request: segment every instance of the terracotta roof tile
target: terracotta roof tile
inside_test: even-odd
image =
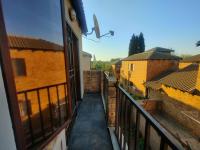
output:
[[[200,54],[196,55],[193,56],[189,57],[188,57],[182,60],[181,62],[192,62],[192,63],[196,62],[200,63]]]
[[[177,60],[181,59],[180,57],[166,53],[167,49],[164,49],[163,47],[163,51],[162,53],[162,48],[159,48],[159,50],[156,48],[152,49],[151,49],[142,53],[134,54],[128,57],[123,59],[122,61],[127,61],[142,60]],[[169,50],[168,52],[172,51],[173,50]]]
[[[150,88],[156,89],[161,88],[161,84],[163,84],[180,90],[192,93],[193,91],[198,90],[197,85],[200,84],[197,79],[200,77],[199,73],[200,65],[198,64],[192,64],[188,66],[187,67],[172,73],[164,77],[157,80],[147,82],[146,85],[148,87],[152,87]]]
[[[37,38],[39,39],[34,38],[18,36],[8,36],[8,39],[10,48],[23,49],[40,50],[63,50],[63,47],[60,45],[56,44],[52,42],[41,39]]]

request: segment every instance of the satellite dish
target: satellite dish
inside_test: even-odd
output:
[[[91,32],[89,33],[87,33],[87,35],[91,35],[95,30],[96,38],[100,39],[101,37],[109,35],[114,36],[114,31],[111,30],[107,33],[102,35],[100,34],[100,30],[97,18],[95,14],[93,16],[94,27],[93,27]]]
[[[94,27],[93,31],[94,30],[97,38],[99,39],[100,37],[100,31],[98,21],[96,15],[94,13],[93,17]]]

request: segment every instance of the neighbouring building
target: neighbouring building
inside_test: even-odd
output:
[[[113,74],[116,78],[117,79],[119,80],[120,78],[120,72],[121,64],[121,60],[116,60],[118,61],[113,62],[111,66],[112,66],[112,72]]]
[[[148,93],[149,101],[154,100],[158,100],[160,104],[158,112],[154,117],[176,137],[180,139],[183,143],[188,142],[190,146],[195,147],[198,142],[200,135],[200,64],[194,63],[187,66],[174,72],[163,75],[154,80],[150,81],[145,84],[148,89]],[[182,128],[177,128],[176,126],[180,126]]]
[[[54,43],[41,39],[35,39],[30,37],[10,36],[7,38],[9,39],[9,43],[11,59],[15,77],[16,88],[18,92],[20,91],[32,89],[45,86],[61,83],[66,82],[65,67],[64,50],[63,46]],[[40,60],[42,61],[37,61]]]
[[[24,125],[27,129],[28,123],[27,113],[27,108],[26,103],[30,104],[29,105],[29,112],[33,116],[39,114],[38,103],[36,98],[34,98],[38,96],[34,92],[27,94],[28,99],[26,102],[23,91],[31,90],[34,91],[35,89],[42,88],[54,85],[59,85],[58,89],[59,95],[59,100],[61,104],[65,104],[65,98],[67,94],[65,95],[66,90],[62,84],[66,82],[65,57],[63,47],[59,45],[42,39],[37,39],[28,37],[12,36],[8,36],[12,66],[14,73],[15,80],[16,90],[18,94],[18,101],[20,110],[20,114]],[[43,101],[41,103],[41,109],[44,110],[43,117],[44,120],[48,120],[48,116],[49,115],[44,115],[46,110],[48,109],[48,103],[47,94],[45,90],[40,90],[40,97]],[[57,94],[55,88],[50,88],[51,92],[50,96],[52,108],[56,106],[57,102]],[[32,121],[34,124],[34,128],[38,128],[37,121]],[[61,107],[62,111],[66,111],[65,107]],[[48,121],[44,122],[49,123]],[[35,118],[31,119],[34,120]]]
[[[184,67],[188,66],[193,63],[200,63],[200,54],[196,55],[193,56],[189,57],[188,57],[184,59],[179,62],[179,69],[186,68]]]
[[[81,60],[80,60],[83,71],[87,71],[91,70],[91,61],[92,55],[91,54],[84,51],[81,51]]]
[[[120,72],[120,83],[131,93],[133,93],[140,96],[146,96],[146,88],[144,84],[144,83],[153,79],[164,72],[172,70],[176,70],[178,67],[178,63],[180,59],[180,58],[176,56],[171,54],[174,50],[158,47],[154,48],[146,51],[142,53],[135,54],[123,59],[122,58],[122,62]]]

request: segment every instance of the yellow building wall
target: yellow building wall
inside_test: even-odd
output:
[[[125,80],[129,81],[133,83],[133,87],[134,86],[136,87],[138,91],[137,94],[141,95],[139,94],[141,93],[144,97],[145,95],[145,89],[144,82],[146,81],[147,77],[147,61],[122,61],[122,64],[120,72],[120,81],[124,86],[128,86],[124,84]],[[129,65],[130,65],[133,64],[133,71],[129,71]]]
[[[179,62],[179,69],[182,69],[192,64],[193,63],[187,62]]]
[[[19,50],[13,49],[11,50],[10,51],[11,59],[18,58],[23,58],[25,62],[25,66],[26,74],[25,76],[15,76],[15,80],[16,88],[17,92],[27,90],[53,85],[61,83],[66,82],[65,62],[64,57],[64,52],[62,51],[34,50]],[[58,98],[60,102],[61,103],[65,102],[65,91],[67,96],[67,88],[66,90],[62,84],[62,86],[58,86],[58,91],[59,99],[57,95],[56,87],[55,87],[49,89],[50,95],[50,100],[52,104],[56,106],[58,103]],[[31,107],[31,113],[33,118],[39,118],[35,116],[37,116],[39,112],[38,101],[38,99],[36,91],[32,91],[34,92],[29,92],[27,93],[27,97],[30,103]],[[45,111],[50,108],[49,107],[49,103],[48,98],[47,89],[43,89],[39,91],[39,95],[41,103],[41,108],[44,114],[49,112]],[[19,103],[20,102],[24,102],[25,104],[25,97],[24,93],[20,94],[17,94]],[[48,124],[48,118],[49,114],[46,114],[44,118],[47,122]],[[27,119],[27,116],[23,116],[21,113],[23,121]]]
[[[34,50],[20,50],[12,49],[11,51],[10,49],[11,58],[22,58],[25,60],[26,68],[26,76],[23,76],[15,77],[16,87],[17,91],[19,91],[31,89],[60,83],[65,82],[66,82],[65,63],[64,56],[64,52],[62,51]]]
[[[168,70],[174,70],[178,68],[178,61],[172,60],[143,60],[139,61],[122,61],[121,71],[120,76],[120,82],[123,83],[124,86],[127,87],[126,80],[132,82],[135,87],[140,91],[136,92],[135,93],[135,94],[145,96],[146,94],[146,88],[144,85],[145,82],[153,79],[162,73],[167,71]],[[129,71],[129,67],[132,63],[133,65],[133,71]]]
[[[118,66],[114,64],[112,66],[111,64],[112,70],[112,72],[115,77],[115,78],[119,80],[120,78],[120,70],[121,66]]]
[[[196,87],[200,92],[200,62],[198,65],[199,70],[198,68],[197,82]]]
[[[162,84],[162,88],[165,93],[170,97],[172,97],[172,98],[177,100],[178,101],[190,106],[196,109],[200,110],[200,96],[196,95],[193,95],[186,92],[183,92],[179,90],[169,87],[167,87],[163,85]]]

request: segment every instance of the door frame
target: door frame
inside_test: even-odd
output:
[[[11,59],[9,49],[7,36],[4,19],[2,9],[2,3],[0,0],[0,60],[2,72],[3,79],[6,93],[9,110],[11,118],[12,124],[15,140],[16,145],[17,149],[21,150],[26,149],[25,138],[22,124],[20,114],[16,91],[16,88],[14,78],[14,74],[12,68]]]

